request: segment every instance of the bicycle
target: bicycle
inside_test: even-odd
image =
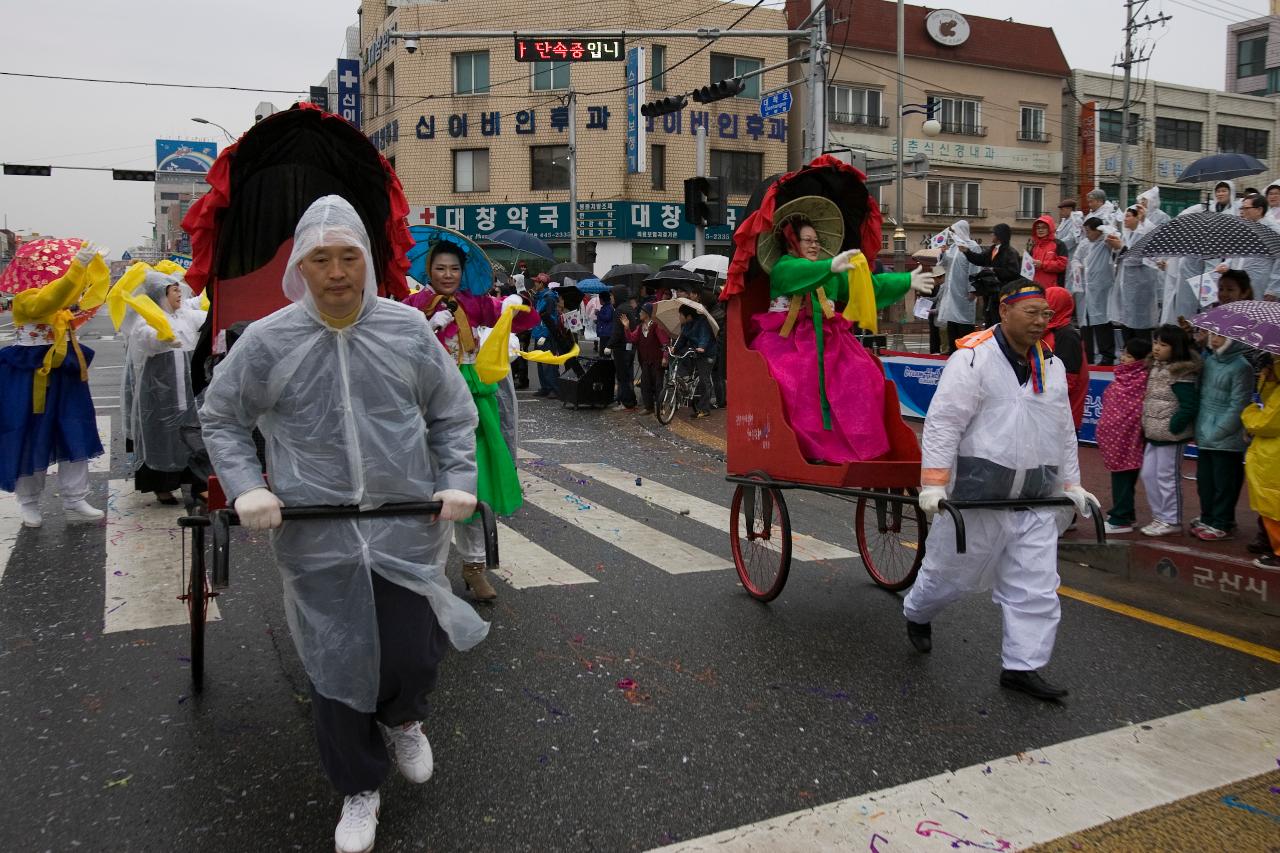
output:
[[[675,354],[671,347],[667,347],[668,361],[664,375],[655,414],[659,422],[664,425],[669,424],[679,409],[693,402],[698,392],[699,378],[691,360],[702,355],[695,350],[690,350],[680,355]],[[689,358],[689,372],[681,374],[679,370],[679,365]]]

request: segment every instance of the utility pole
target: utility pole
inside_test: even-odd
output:
[[[568,95],[568,148],[569,170],[569,208],[568,212],[570,225],[570,263],[579,263],[578,250],[578,239],[576,215],[578,194],[577,189],[576,124],[576,91],[571,88]]]
[[[1123,68],[1124,74],[1122,92],[1119,189],[1118,194],[1119,207],[1122,212],[1128,205],[1129,161],[1128,157],[1130,126],[1129,112],[1131,91],[1132,67],[1149,59],[1150,53],[1135,57],[1133,53],[1133,35],[1137,30],[1172,20],[1171,16],[1163,14],[1153,19],[1148,15],[1141,21],[1135,21],[1136,15],[1146,4],[1149,0],[1126,0],[1125,6],[1126,10],[1125,41],[1123,59],[1117,66]]]
[[[822,154],[826,147],[826,112],[825,108],[826,68],[826,13],[823,8],[827,0],[811,0],[811,12],[801,29],[808,27],[809,39],[809,71],[808,90],[809,110],[804,159],[805,164]]]
[[[905,15],[904,0],[898,0],[896,25],[897,39],[897,115],[895,194],[895,204],[893,215],[897,225],[893,237],[895,256],[895,269],[901,272],[906,270],[906,242],[904,200],[904,129],[903,125],[905,104],[904,84],[905,72]]]

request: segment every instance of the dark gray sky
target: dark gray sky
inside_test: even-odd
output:
[[[286,2],[227,0],[193,6],[153,0],[62,0],[52,14],[47,4],[8,0],[0,6],[6,29],[0,71],[306,91],[307,86],[320,81],[340,51],[345,27],[355,21],[356,0],[313,0]],[[283,94],[178,89],[0,77],[0,101],[6,105],[6,119],[0,123],[0,162],[153,168],[155,138],[200,138],[224,141],[219,131],[190,122],[192,116],[208,117],[238,134],[251,125],[256,104],[266,99],[284,107],[296,98]],[[55,171],[52,178],[0,177],[0,216],[12,229],[95,239],[112,247],[113,256],[151,233],[153,184],[112,181],[108,172]],[[1142,42],[1154,45],[1153,60],[1140,71],[1162,81],[1218,89],[1224,84],[1225,35],[1227,23],[1267,14],[1267,0],[1151,0],[1147,12],[1173,14],[1173,23],[1144,32]],[[1108,71],[1122,47],[1123,0],[1082,0],[1032,3],[1007,0],[956,0],[951,7],[962,13],[1002,18],[1053,27],[1071,67]],[[515,22],[486,20],[485,27],[501,27]],[[1000,93],[983,93],[996,101]]]

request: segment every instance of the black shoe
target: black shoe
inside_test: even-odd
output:
[[[1269,538],[1262,536],[1258,536],[1246,545],[1246,549],[1249,553],[1261,555],[1268,555],[1273,553]]]
[[[1060,699],[1068,695],[1069,691],[1064,688],[1057,687],[1047,682],[1034,670],[1027,671],[1009,670],[1002,670],[999,682],[1002,687],[1022,692],[1042,700],[1051,701]]]
[[[549,390],[545,389],[540,389],[535,392],[533,396],[538,397],[548,397],[552,394]]]
[[[921,653],[929,653],[932,647],[931,634],[931,623],[915,623],[909,620],[907,622],[907,634],[911,643],[916,650]]]

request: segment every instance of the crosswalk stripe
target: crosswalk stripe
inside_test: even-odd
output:
[[[723,558],[702,550],[662,532],[585,499],[525,470],[519,472],[526,502],[543,510],[587,533],[630,553],[671,575],[727,569],[732,565]]]
[[[534,460],[542,458],[537,454],[522,448],[517,448],[517,459],[527,459]]]
[[[1274,770],[1276,766],[1274,743],[1280,734],[1280,690],[1273,690],[1028,751],[670,846],[662,849],[680,853],[839,849],[865,849],[889,851],[955,849],[1022,850],[1113,820]],[[1153,835],[1151,849],[1159,847]]]
[[[613,488],[639,497],[647,502],[676,514],[682,514],[727,535],[730,515],[728,508],[640,476],[638,485],[637,475],[604,463],[563,464],[567,470],[592,478]],[[792,550],[794,558],[801,561],[846,559],[855,557],[854,552],[803,534],[793,533]],[[769,541],[768,546],[776,549],[781,546]]]
[[[0,491],[0,579],[2,579],[17,538],[22,527],[18,504],[14,494]]]
[[[131,480],[110,480],[107,509],[104,616],[104,634],[187,623],[186,604],[176,598],[181,593],[184,556],[182,550],[182,537],[176,523],[180,509],[152,503],[145,494],[136,492]],[[209,604],[208,620],[219,619],[216,600]]]
[[[96,416],[97,429],[104,449],[103,454],[89,461],[89,472],[94,473],[101,473],[110,471],[110,464],[113,438],[110,416]]]
[[[545,586],[563,586],[598,582],[595,578],[581,571],[504,524],[498,523],[498,530],[501,567],[493,573],[516,589],[522,589]]]

